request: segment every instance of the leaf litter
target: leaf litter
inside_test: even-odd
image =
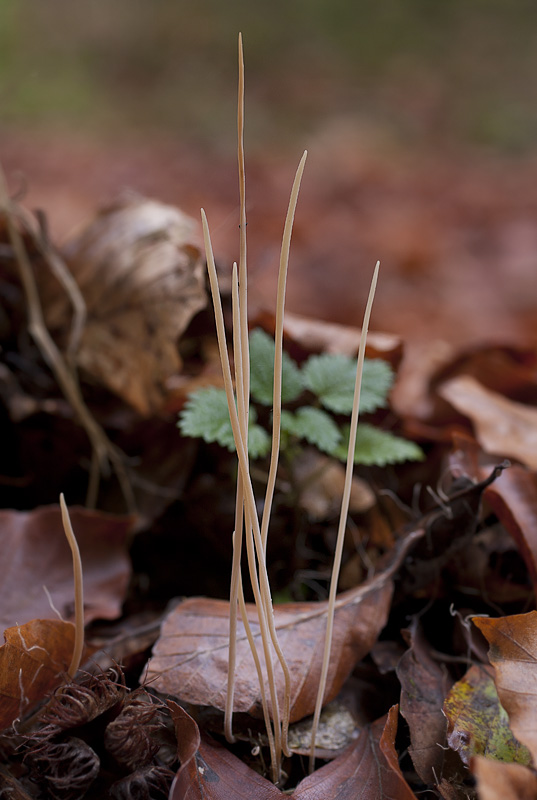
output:
[[[132,275],[120,256],[109,275],[119,307],[102,306],[101,265],[112,263],[118,251],[151,252],[161,233],[135,241],[116,227],[120,216],[147,204],[138,201],[111,209],[61,253],[22,224],[21,233],[41,289],[45,317],[65,354],[73,357],[70,297],[46,273],[52,251],[60,254],[79,281],[89,317],[74,365],[88,409],[111,441],[121,440],[133,493],[146,512],[130,552],[143,547],[127,594],[130,518],[107,523],[104,512],[124,510],[116,480],[104,474],[96,513],[74,511],[73,521],[85,561],[89,651],[96,620],[125,614],[118,624],[138,632],[145,607],[154,611],[146,626],[152,631],[166,601],[192,587],[208,597],[185,599],[167,618],[148,668],[153,680],[141,691],[134,687],[147,657],[148,639],[116,653],[129,664],[128,674],[92,672],[91,658],[72,684],[65,681],[72,650],[72,624],[42,615],[71,617],[68,557],[56,549],[57,508],[36,508],[57,503],[57,481],[83,499],[92,449],[80,436],[80,421],[39,350],[27,335],[27,312],[10,240],[2,226],[1,264],[3,284],[2,370],[3,433],[8,446],[2,456],[0,493],[5,510],[0,613],[9,629],[0,656],[5,662],[0,707],[6,731],[0,739],[6,765],[0,771],[0,791],[71,797],[134,796],[142,790],[149,797],[275,797],[284,792],[263,778],[263,748],[255,734],[259,703],[248,658],[239,659],[239,688],[235,695],[243,741],[227,748],[212,708],[222,708],[225,674],[226,602],[220,599],[230,563],[230,458],[202,445],[194,458],[176,431],[172,414],[199,382],[220,383],[208,354],[214,331],[204,312],[199,247],[192,227],[177,239],[173,223],[166,251],[179,256],[184,284],[171,265],[164,284],[185,313],[177,327],[155,315],[156,283],[147,265]],[[387,469],[360,468],[369,502],[353,508],[344,545],[344,563],[360,562],[356,585],[338,596],[334,647],[327,698],[343,688],[359,734],[343,753],[305,778],[296,756],[286,761],[288,796],[299,798],[411,798],[429,790],[451,799],[473,796],[490,800],[535,796],[536,772],[521,747],[535,755],[532,678],[535,660],[535,449],[537,382],[535,349],[493,345],[458,351],[451,344],[428,342],[419,357],[396,336],[378,334],[370,338],[368,354],[382,357],[395,368],[404,360],[386,413],[426,450],[426,462]],[[298,721],[312,711],[325,603],[312,600],[326,592],[329,558],[336,533],[330,502],[318,507],[290,503],[293,488],[284,466],[280,474],[270,553],[278,592],[290,594],[294,601],[276,607],[276,623],[288,629],[293,679],[293,712]],[[291,316],[285,324],[286,346],[299,363],[325,352],[355,355],[361,332],[336,323],[337,314],[331,323]],[[515,754],[477,736],[500,720],[504,734],[522,744]],[[154,697],[159,687],[188,703],[192,717],[170,700],[172,723]],[[174,672],[178,654],[191,659],[190,673]],[[58,710],[70,709],[72,727],[58,725]],[[172,446],[178,463],[162,465],[162,451]],[[488,671],[481,631],[489,642],[493,674]],[[493,716],[483,723],[483,694]],[[264,313],[264,327],[272,334],[271,312]],[[150,483],[155,475],[165,475],[163,488]],[[499,470],[506,457],[521,463]],[[155,430],[167,447],[154,447]],[[398,701],[405,721],[396,722]],[[163,217],[181,219],[168,209]],[[73,707],[85,712],[74,719]]]

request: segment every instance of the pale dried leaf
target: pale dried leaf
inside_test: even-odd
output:
[[[537,611],[493,619],[476,617],[473,621],[488,640],[490,646],[489,659],[494,667],[496,686],[501,703],[509,717],[509,724],[516,738],[529,748],[535,763],[537,759]]]
[[[479,800],[534,800],[537,796],[537,776],[534,771],[522,765],[499,762],[479,756],[472,761],[472,770],[477,779],[477,790]]]
[[[445,382],[439,389],[439,394],[459,411],[470,419],[474,425],[477,438],[485,450],[490,453],[514,458],[519,460],[531,468],[537,470],[537,409],[508,399],[502,395],[487,389],[472,377],[464,375]]]
[[[163,624],[161,635],[155,646],[146,677],[157,690],[179,698],[184,702],[224,709],[227,689],[229,622],[229,603],[225,601],[191,597],[174,609]],[[333,639],[325,702],[335,697],[356,663],[368,653],[385,624],[389,612],[393,588],[392,577],[408,549],[424,533],[420,530],[409,535],[395,554],[389,568],[357,588],[339,595],[336,604]],[[291,674],[291,721],[301,719],[314,711],[321,667],[328,603],[304,603],[277,604],[274,615],[277,634]],[[261,716],[261,703],[257,674],[243,625],[239,622],[237,634],[237,660],[234,711]],[[247,605],[249,622],[263,663],[257,614],[254,604]],[[283,676],[275,655],[272,655],[279,696],[283,697],[284,685]]]
[[[121,397],[142,414],[149,415],[160,410],[167,395],[166,381],[180,370],[181,364],[176,342],[195,314],[205,306],[204,265],[198,243],[197,223],[176,208],[132,195],[104,211],[65,248],[65,256],[83,295],[87,309],[87,320],[77,356],[79,366]],[[68,299],[63,294],[46,304],[49,327],[62,329],[69,318]]]

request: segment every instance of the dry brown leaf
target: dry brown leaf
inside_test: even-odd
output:
[[[495,681],[500,701],[508,715],[510,727],[518,740],[527,746],[535,763],[537,759],[537,610],[524,614],[508,616],[495,619],[476,617],[473,621],[488,640],[490,646],[489,659],[495,670]]]
[[[167,701],[175,727],[178,744],[178,755],[181,765],[170,790],[170,800],[254,800],[281,800],[285,795],[275,786],[250,768],[223,746],[206,737],[202,738],[196,722],[176,703]]]
[[[477,779],[477,790],[479,800],[534,800],[537,796],[537,776],[534,771],[521,765],[500,762],[480,756],[473,759],[471,766],[473,772]]]
[[[416,800],[415,796],[401,774],[394,742],[397,731],[398,708],[394,705],[387,715],[363,729],[357,740],[339,757],[300,782],[292,795],[292,800],[373,800]]]
[[[37,618],[57,618],[56,608],[64,619],[71,619],[74,611],[74,585],[72,557],[63,529],[59,507],[50,505],[28,512],[0,510],[0,545],[3,555],[0,589],[0,625],[2,629]],[[96,618],[111,619],[119,616],[130,576],[130,563],[127,552],[127,538],[135,520],[130,517],[117,517],[76,507],[69,511],[80,550],[84,575],[84,602],[86,623]]]
[[[461,413],[470,418],[475,428],[477,438],[484,449],[490,453],[514,458],[521,461],[532,469],[537,469],[537,409],[511,400],[495,392],[488,390],[472,377],[466,375],[455,378],[444,383],[439,388],[438,393]]]
[[[305,353],[320,352],[345,355],[356,358],[360,342],[361,330],[353,325],[343,325],[336,322],[328,322],[318,317],[304,316],[286,311],[284,326],[284,334],[290,345],[300,349]],[[390,362],[395,368],[402,358],[402,339],[394,334],[378,332],[368,332],[366,355],[370,358],[380,358]],[[270,332],[274,331],[275,319],[273,314],[262,308],[258,311],[254,312],[251,323],[252,328],[259,326]]]
[[[290,800],[385,800],[417,800],[401,774],[394,742],[397,726],[397,707],[393,707],[387,716],[364,728],[356,741],[345,750],[343,754],[301,781],[290,796]],[[206,737],[200,736],[197,725],[180,706],[170,701],[169,705],[176,728],[181,766],[170,791],[170,800],[272,800],[281,800],[289,796],[251,769],[225,748]]]
[[[455,762],[450,751],[445,747],[446,743],[447,722],[442,710],[444,700],[453,682],[445,669],[432,659],[428,651],[428,645],[421,631],[414,625],[411,631],[411,646],[400,659],[396,672],[401,685],[401,714],[408,723],[412,745],[408,750],[416,771],[423,782],[427,784],[439,782],[446,774],[446,768]]]
[[[179,698],[184,702],[224,709],[227,689],[229,621],[229,603],[225,601],[191,597],[174,609],[165,621],[148,666],[147,678],[157,690]],[[420,529],[405,539],[395,556],[389,568],[357,588],[339,595],[336,606],[332,647],[325,702],[334,698],[357,662],[368,653],[386,622],[393,590],[392,577],[408,549],[423,534]],[[328,603],[304,603],[277,604],[274,611],[276,631],[291,674],[291,722],[313,713],[320,676]],[[257,674],[243,625],[239,623],[237,635],[236,677],[234,711],[261,716],[261,703]],[[252,632],[261,652],[257,611],[252,603],[247,608]],[[274,655],[274,669],[280,698],[284,690],[283,676]]]
[[[87,320],[76,357],[78,365],[121,397],[143,415],[150,415],[160,410],[167,396],[166,381],[180,370],[181,363],[176,342],[194,315],[206,305],[203,258],[197,245],[198,227],[196,222],[176,208],[135,196],[128,196],[104,211],[65,248],[64,255],[84,297],[87,309]],[[64,293],[45,301],[48,327],[63,330],[69,315],[69,301]]]
[[[63,682],[66,678],[74,647],[74,626],[70,623],[54,620],[43,620],[35,619],[21,626],[11,627],[4,633],[5,643],[0,649],[0,731],[6,728],[15,720],[20,718],[45,698],[46,695]]]
[[[414,342],[405,345],[405,353],[398,373],[396,382],[390,394],[390,402],[392,407],[399,416],[404,419],[418,420],[422,423],[431,423],[434,419],[438,400],[431,391],[431,383],[434,375],[452,359],[454,354],[453,346],[442,340],[429,339],[424,341]]]

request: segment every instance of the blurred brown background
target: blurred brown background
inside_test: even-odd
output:
[[[237,32],[243,31],[247,72],[247,135],[250,250],[254,292],[262,305],[274,284],[280,234],[294,169],[304,147],[311,151],[297,216],[289,290],[290,309],[348,323],[359,322],[370,275],[377,257],[383,265],[373,325],[411,339],[438,336],[460,343],[481,340],[531,340],[535,334],[537,239],[537,83],[537,7],[531,2],[396,0],[306,0],[220,1],[120,0],[75,4],[67,0],[4,0],[0,7],[0,147],[12,191],[24,193],[29,208],[43,207],[57,242],[125,186],[175,204],[196,216],[203,204],[212,224],[215,249],[224,265],[236,256],[237,202],[235,147]]]

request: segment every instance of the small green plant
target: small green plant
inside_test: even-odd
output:
[[[342,461],[346,461],[349,441],[349,425],[341,420],[352,412],[357,361],[346,356],[333,354],[313,355],[301,367],[283,352],[282,369],[282,404],[289,407],[281,411],[281,450],[290,456],[303,441],[313,445],[321,451]],[[250,366],[250,391],[255,404],[250,409],[248,432],[248,453],[253,460],[268,455],[271,447],[271,437],[259,420],[270,420],[266,410],[273,403],[274,340],[262,329],[255,329],[249,336]],[[183,435],[200,438],[234,451],[235,447],[225,391],[211,386],[191,394],[180,416],[178,425]],[[414,443],[362,421],[359,428],[354,458],[356,464],[383,466],[409,460],[420,460],[423,456],[421,449]],[[367,414],[386,407],[394,376],[390,364],[378,359],[365,359],[360,400],[360,413]]]

